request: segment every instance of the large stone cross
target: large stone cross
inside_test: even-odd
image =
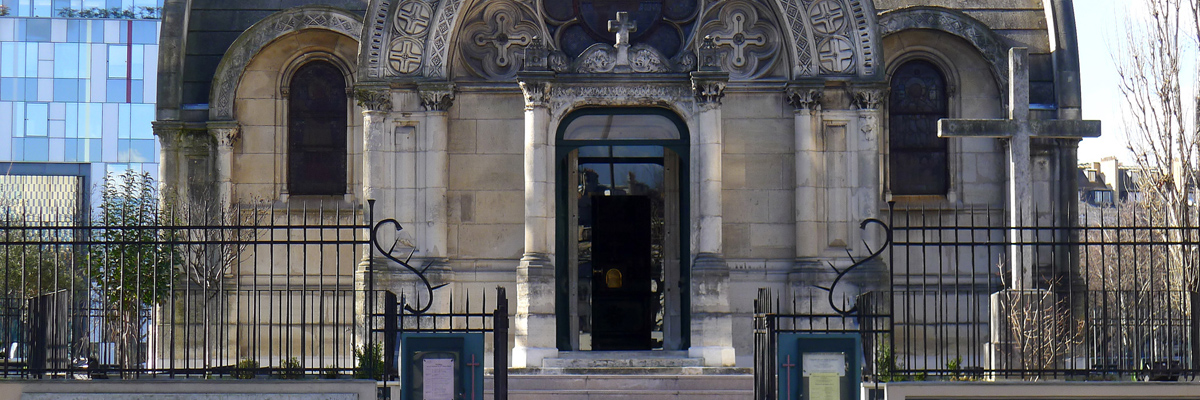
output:
[[[942,119],[938,121],[938,136],[942,138],[959,137],[990,138],[1009,138],[1009,197],[1008,202],[1010,226],[1010,257],[1011,289],[1018,290],[1032,288],[1033,242],[1035,222],[1030,153],[1031,138],[1050,138],[1079,139],[1100,136],[1101,121],[1087,120],[1029,120],[1029,83],[1028,50],[1024,48],[1011,48],[1009,52],[1009,102],[1007,119]]]

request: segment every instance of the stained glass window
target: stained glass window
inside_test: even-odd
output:
[[[289,95],[289,167],[288,178],[290,195],[341,195],[346,193],[347,179],[347,100],[345,80],[341,71],[331,63],[323,61],[314,61],[300,67],[292,78]]]
[[[948,109],[946,81],[939,69],[928,61],[914,60],[901,65],[894,73],[890,84],[889,115],[890,142],[889,147],[889,189],[893,195],[944,195],[948,190],[949,178],[947,140],[937,137],[937,120],[948,117]]]

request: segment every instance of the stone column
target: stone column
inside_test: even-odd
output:
[[[229,207],[233,202],[231,177],[232,175],[232,161],[233,143],[239,138],[240,128],[236,121],[209,121],[206,128],[216,141],[217,147],[216,167],[217,177],[217,195],[215,199],[222,207]]]
[[[819,232],[826,230],[826,215],[820,212],[825,192],[824,174],[825,157],[820,139],[822,124],[821,102],[823,95],[823,87],[789,87],[785,92],[786,100],[794,107],[795,173],[795,201],[796,261],[788,276],[788,292],[784,295],[791,298],[824,299],[814,295],[814,286],[825,282],[820,279],[828,274],[829,269],[820,258],[825,245]],[[806,302],[801,307],[807,309],[811,305]]]
[[[357,89],[355,93],[356,100],[362,111],[363,119],[363,175],[362,180],[364,200],[375,200],[375,213],[378,221],[378,216],[381,212],[390,213],[393,209],[393,196],[385,191],[388,186],[386,182],[389,176],[384,160],[387,147],[387,123],[388,115],[392,108],[390,94],[387,88],[370,87]]]
[[[795,107],[794,115],[795,123],[795,209],[796,231],[796,254],[797,260],[820,257],[821,247],[818,236],[811,234],[822,227],[815,225],[823,219],[817,213],[819,178],[821,160],[820,147],[817,136],[820,120],[821,99],[824,92],[819,88],[789,88],[786,92],[787,101]]]
[[[421,248],[426,258],[444,265],[447,254],[447,242],[448,238],[447,217],[448,157],[447,153],[449,118],[448,109],[453,103],[455,86],[449,83],[418,84],[422,106],[426,109],[424,136],[419,140],[418,149],[424,156],[424,162],[420,163],[424,170],[423,198],[425,207],[423,211],[426,221],[424,238]]]
[[[160,121],[152,121],[153,134],[159,139],[161,149],[159,170],[160,192],[165,196],[173,196],[180,200],[185,198],[182,188],[187,186],[180,184],[185,181],[180,176],[181,142],[183,133],[183,123],[179,121]]]
[[[373,217],[372,224],[381,219],[381,215],[388,215],[394,212],[394,195],[387,190],[391,172],[387,169],[388,134],[387,125],[388,115],[392,108],[390,92],[386,87],[360,87],[355,90],[355,99],[363,114],[363,170],[362,185],[363,201],[374,200],[374,215],[365,217]],[[374,246],[367,246],[355,275],[356,296],[355,301],[357,332],[366,332],[369,328],[366,320],[363,316],[376,311],[378,305],[373,303],[374,299],[362,295],[367,290],[383,288],[382,282],[376,282],[379,278],[377,271],[387,269],[385,261],[381,256],[374,256]],[[356,345],[360,346],[366,343],[367,335],[361,335],[355,338]],[[364,210],[368,205],[364,203]]]
[[[690,357],[701,358],[706,366],[734,366],[735,357],[732,341],[732,319],[729,302],[729,268],[724,259],[722,245],[722,165],[723,145],[721,102],[728,79],[728,73],[716,71],[698,71],[691,73],[692,85],[697,104],[693,149],[694,165],[699,182],[696,202],[698,219],[694,226],[693,248],[695,256],[692,268],[691,289],[691,346],[688,350]]]
[[[515,339],[512,362],[514,368],[541,367],[541,359],[557,356],[555,306],[555,271],[552,259],[554,215],[553,152],[549,129],[550,108],[548,104],[553,73],[543,72],[526,72],[517,77],[525,98],[524,151],[525,202],[524,239],[525,250],[517,270],[517,305],[514,328]]]

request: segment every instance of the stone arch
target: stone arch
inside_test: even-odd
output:
[[[360,17],[341,9],[324,6],[304,6],[277,12],[256,23],[244,32],[236,39],[222,58],[216,70],[211,88],[209,120],[231,120],[234,114],[234,100],[236,92],[246,68],[256,55],[272,42],[289,34],[309,29],[321,29],[339,33],[357,41],[364,28]]]
[[[935,30],[959,37],[976,48],[989,65],[998,88],[1007,88],[1009,72],[1007,57],[1008,46],[1006,40],[979,21],[959,11],[930,6],[920,6],[893,10],[883,13],[879,19],[879,35],[883,37],[908,30],[919,29]]]
[[[321,29],[307,29],[289,33],[267,44],[246,64],[234,90],[232,101],[234,105],[230,119],[238,122],[242,132],[233,148],[232,162],[240,167],[232,170],[233,193],[239,201],[248,201],[256,198],[285,200],[291,196],[289,188],[289,160],[288,141],[291,134],[289,124],[290,84],[297,69],[310,62],[319,60],[330,63],[341,72],[347,88],[351,88],[356,81],[358,47],[355,38],[340,32]],[[361,168],[354,160],[360,155],[361,133],[361,121],[348,90],[346,97],[347,133],[347,176],[350,194],[358,193],[355,185],[361,177]]]
[[[780,17],[781,29],[789,39],[792,62],[792,77],[796,78],[826,75],[851,75],[876,78],[880,76],[878,43],[880,36],[877,31],[876,14],[872,0],[821,0],[813,1],[791,0],[776,0],[775,4]]]

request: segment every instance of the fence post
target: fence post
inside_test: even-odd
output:
[[[384,319],[384,354],[386,370],[388,377],[398,377],[397,357],[396,356],[398,350],[397,345],[398,328],[397,319],[397,311],[398,305],[397,296],[392,291],[384,291]]]
[[[507,400],[508,377],[508,340],[509,334],[508,306],[505,287],[497,287],[497,302],[496,309],[493,315],[493,388],[495,400]]]
[[[49,321],[44,317],[48,312],[47,302],[41,297],[32,297],[27,300],[27,319],[29,328],[27,338],[28,343],[27,364],[27,369],[30,376],[40,378],[44,377],[47,369],[48,349],[47,343],[49,339],[48,328]]]

